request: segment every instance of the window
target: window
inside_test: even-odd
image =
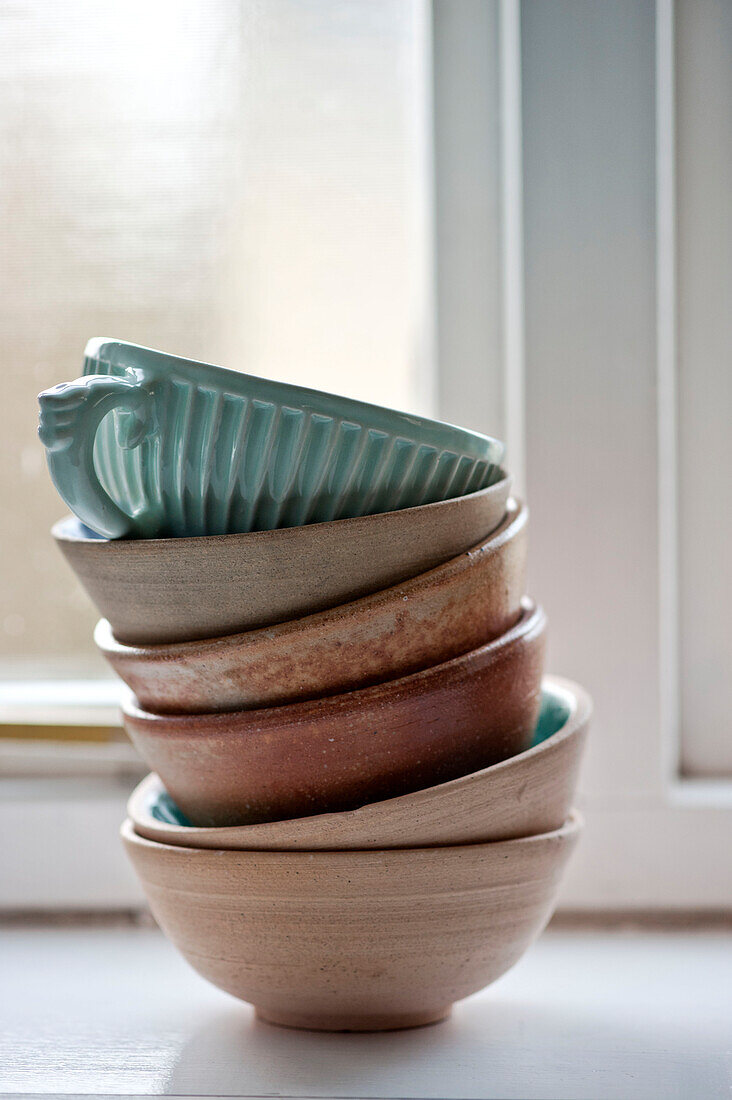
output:
[[[204,0],[108,5],[27,0],[0,12],[3,69],[2,102],[3,209],[3,379],[7,400],[0,480],[5,517],[0,580],[0,661],[48,665],[49,674],[107,675],[90,639],[95,615],[47,533],[64,509],[50,482],[36,434],[38,390],[81,374],[83,346],[91,335],[111,335],[245,370],[424,412],[432,406],[432,362],[429,320],[427,25],[425,5],[411,2],[227,3]]]
[[[596,712],[583,785],[588,830],[569,874],[565,903],[581,908],[725,907],[732,898],[728,845],[732,818],[728,695],[732,637],[725,623],[730,512],[726,484],[730,413],[729,326],[732,155],[730,146],[732,10],[714,0],[599,4],[507,0],[499,5],[435,4],[438,244],[446,241],[454,285],[470,287],[459,308],[445,293],[438,300],[440,332],[481,333],[486,310],[503,335],[499,345],[480,336],[491,381],[482,385],[500,401],[502,423],[494,426],[511,443],[510,463],[523,473],[530,509],[530,584],[550,616],[549,666],[584,683],[594,695]],[[460,365],[440,341],[440,374],[453,406],[465,417],[470,397],[460,386]],[[462,156],[471,169],[470,190],[453,167]],[[474,113],[453,126],[455,97]],[[482,268],[466,243],[476,224]],[[490,149],[478,158],[474,144],[485,132]],[[490,300],[486,308],[475,293],[476,279]],[[495,217],[485,229],[485,197]]]
[[[617,0],[612,4],[551,0],[331,0],[228,4],[200,0],[110,11],[76,0],[63,8],[30,0],[2,13],[5,82],[0,117],[7,159],[4,358],[8,410],[0,484],[5,515],[0,638],[7,682],[47,680],[106,675],[90,646],[94,614],[46,534],[60,508],[35,439],[35,391],[76,372],[85,336],[106,333],[459,421],[504,437],[518,489],[530,502],[530,587],[550,615],[550,670],[580,680],[595,695],[596,715],[582,786],[588,829],[569,874],[564,904],[576,908],[718,908],[732,903],[729,695],[729,469],[732,140],[732,10],[720,0]],[[14,883],[11,904],[119,904],[138,896],[124,865],[109,856],[134,763],[118,744],[102,779],[91,748],[82,752],[64,780],[31,780],[27,745],[0,786],[0,818],[23,839],[5,880]],[[73,883],[63,878],[39,826],[61,811],[86,835],[95,820],[104,877],[95,874],[95,851]],[[45,887],[22,873],[29,846],[47,872]]]
[[[115,723],[110,672],[92,647],[95,612],[51,540],[49,527],[65,510],[50,481],[37,435],[37,391],[80,374],[84,342],[91,335],[112,335],[234,367],[418,411],[433,412],[430,208],[429,11],[419,0],[236,3],[196,0],[100,5],[85,1],[24,0],[0,11],[2,167],[4,430],[0,479],[2,509],[0,609],[0,815],[8,843],[0,860],[0,905],[121,905],[141,897],[115,840],[127,793],[140,766]],[[54,841],[59,816],[87,855],[70,868]]]

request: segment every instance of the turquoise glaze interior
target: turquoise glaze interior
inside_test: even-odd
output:
[[[546,688],[542,692],[542,700],[540,712],[532,743],[532,748],[560,731],[568,720],[573,708],[573,699],[570,694],[556,687]],[[191,823],[175,804],[166,791],[162,790],[152,796],[148,809],[152,817],[162,823],[177,826],[190,827]]]
[[[532,743],[533,748],[561,730],[569,719],[574,703],[573,698],[569,693],[557,688],[545,688],[542,692],[542,700],[540,712]]]

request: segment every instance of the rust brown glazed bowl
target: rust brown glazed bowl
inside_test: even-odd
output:
[[[195,849],[161,844],[137,836],[129,819],[122,827],[122,837],[159,925],[195,970],[218,987],[254,1005],[260,1018],[288,1026],[330,1030],[375,1030],[419,1026],[445,1018],[452,1004],[489,984],[514,965],[545,926],[552,912],[562,872],[581,829],[581,819],[574,813],[559,830],[527,838],[485,844],[385,851],[317,852],[260,852]]]
[[[511,478],[504,474],[498,482],[478,492],[444,501],[386,513],[282,529],[225,535],[158,539],[102,539],[71,516],[53,526],[53,536],[102,616],[109,620],[116,639],[131,645],[150,645],[218,636],[257,628],[305,616],[363,596],[427,571],[482,542],[503,521]]]
[[[525,584],[527,509],[509,501],[506,517],[495,533],[483,543],[444,564],[390,588],[321,613],[263,629],[217,638],[167,645],[132,647],[117,641],[107,620],[100,621],[95,632],[97,645],[146,710],[164,713],[215,712],[263,707],[347,691],[398,677],[451,659],[501,635],[518,621]]]
[[[591,713],[591,700],[580,686],[555,677],[545,677],[542,686],[542,706],[531,749],[499,763],[443,784],[350,811],[231,828],[199,828],[189,825],[165,790],[158,776],[152,773],[140,783],[128,801],[128,814],[138,835],[164,843],[187,847],[250,850],[315,850],[380,849],[474,843],[528,836],[557,829],[565,820],[572,804]]]
[[[130,692],[123,706],[125,728],[148,765],[158,773],[180,811],[196,826],[240,825],[356,808],[365,803],[409,793],[483,768],[529,748],[539,709],[546,619],[541,609],[524,600],[520,621],[497,640],[431,668],[361,690],[278,707],[218,714],[158,715],[140,709]]]

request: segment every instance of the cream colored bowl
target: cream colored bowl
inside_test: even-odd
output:
[[[137,836],[129,819],[122,827],[122,837],[160,926],[191,965],[214,985],[254,1005],[260,1017],[283,1025],[324,1030],[379,1030],[423,1025],[446,1017],[452,1004],[496,980],[517,961],[547,923],[553,909],[561,875],[581,828],[581,819],[574,813],[559,830],[527,838],[486,844],[384,851],[314,852],[262,852],[194,849],[162,844]]]

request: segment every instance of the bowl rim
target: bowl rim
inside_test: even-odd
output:
[[[546,691],[563,698],[569,703],[570,711],[565,722],[558,730],[543,741],[522,752],[475,772],[406,794],[366,804],[351,810],[309,815],[302,818],[259,823],[254,826],[241,825],[223,827],[229,832],[255,828],[259,833],[271,826],[273,832],[284,824],[292,825],[297,820],[308,822],[310,829],[319,822],[332,823],[337,819],[357,823],[360,818],[369,816],[374,812],[401,804],[406,808],[439,792],[447,796],[469,783],[474,783],[500,775],[508,769],[517,767],[548,751],[554,751],[565,742],[578,736],[587,727],[592,715],[593,705],[589,693],[573,681],[549,674],[542,679],[542,694]],[[172,836],[183,836],[190,830],[210,838],[219,830],[215,827],[177,825],[153,819],[148,809],[151,793],[166,788],[157,773],[151,772],[141,780],[129,796],[126,811],[134,826],[137,821],[144,826],[150,820],[157,833]],[[272,851],[277,849],[227,849],[222,850]],[[285,851],[303,851],[306,849],[281,849]]]
[[[341,707],[357,707],[381,699],[385,701],[403,688],[418,690],[420,686],[481,659],[488,661],[499,658],[510,646],[519,641],[532,641],[545,632],[547,620],[543,608],[525,595],[521,601],[521,614],[515,625],[497,638],[448,660],[400,677],[348,691],[313,699],[295,701],[267,707],[219,712],[207,712],[180,714],[165,714],[148,711],[142,708],[131,689],[123,687],[121,698],[121,708],[124,718],[148,729],[156,727],[172,735],[180,733],[206,735],[213,731],[220,732],[228,726],[251,725],[266,722],[290,722],[317,709],[328,711]]]
[[[224,534],[142,539],[138,538],[109,539],[95,534],[73,514],[69,513],[57,520],[51,527],[51,535],[60,544],[114,548],[123,553],[131,553],[142,543],[153,548],[177,546],[183,549],[206,542],[220,545],[244,539],[254,546],[257,541],[270,541],[273,537],[284,540],[298,538],[297,532],[313,529],[335,529],[342,535],[348,532],[349,526],[363,527],[370,521],[396,516],[427,515],[431,512],[462,501],[471,502],[505,489],[510,494],[513,477],[503,466],[498,466],[499,478],[487,486],[468,494],[395,510],[295,526],[248,532],[232,532]]]
[[[526,529],[529,518],[529,509],[523,501],[509,498],[503,520],[483,541],[440,564],[415,576],[337,606],[270,625],[222,635],[169,643],[127,644],[118,640],[108,619],[101,617],[95,626],[93,635],[96,646],[106,656],[134,659],[142,663],[166,662],[193,654],[225,652],[244,643],[255,648],[259,639],[296,635],[304,629],[316,629],[322,624],[329,624],[344,615],[367,611],[400,594],[407,598],[412,590],[419,590],[447,576],[475,555],[496,555],[510,541]]]
[[[381,849],[343,849],[275,850],[200,848],[165,843],[139,835],[130,816],[125,818],[120,828],[120,836],[125,843],[170,854],[175,858],[191,857],[219,861],[225,855],[234,858],[250,858],[252,862],[293,862],[307,860],[311,865],[320,861],[331,863],[334,859],[349,863],[361,860],[369,862],[380,856],[392,860],[418,859],[423,861],[436,860],[442,855],[488,852],[507,858],[510,849],[524,849],[576,838],[584,827],[584,817],[578,809],[572,808],[561,826],[553,830],[524,837],[463,844]]]

